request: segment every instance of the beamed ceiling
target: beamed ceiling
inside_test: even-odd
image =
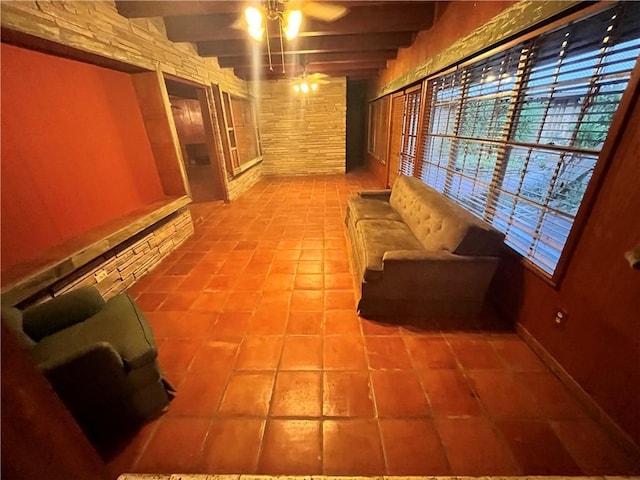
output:
[[[195,44],[200,55],[204,57],[217,57],[221,67],[234,69],[235,75],[248,80],[257,70],[262,78],[272,79],[300,75],[305,64],[307,73],[322,73],[332,76],[347,76],[353,78],[364,78],[375,76],[379,70],[385,68],[387,60],[396,58],[398,48],[411,46],[418,31],[430,29],[433,24],[435,1],[333,1],[320,3],[344,6],[348,9],[343,16],[331,22],[321,20],[305,15],[298,37],[291,41],[284,40],[284,75],[279,33],[275,23],[269,23],[271,55],[273,70],[270,70],[266,39],[260,42],[250,39],[245,29],[237,27],[248,2],[236,1],[144,1],[119,0],[115,3],[120,14],[128,18],[163,17],[169,39],[175,42],[189,42]],[[257,60],[258,68],[253,65]]]

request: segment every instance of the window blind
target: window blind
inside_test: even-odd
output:
[[[429,81],[427,87],[428,116],[423,123],[421,156],[416,174],[424,181],[505,233],[507,243],[547,274],[553,275],[590,180],[612,120],[640,51],[640,3],[622,2],[613,7]]]
[[[400,155],[399,172],[403,174],[412,176],[414,172],[419,119],[421,98],[421,89],[419,88],[405,94],[404,101],[402,136],[402,145]]]

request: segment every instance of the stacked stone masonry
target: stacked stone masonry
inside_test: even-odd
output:
[[[106,300],[123,291],[158,265],[161,260],[177,248],[194,233],[194,229],[190,210],[186,207],[153,225],[90,262],[44,291],[40,292],[24,303],[25,305],[46,300],[82,286],[95,286]]]
[[[263,163],[262,174],[269,175],[340,174],[345,172],[346,132],[346,78],[329,78],[328,83],[319,85],[318,90],[309,94],[295,93],[290,80],[280,80],[260,83],[259,89],[252,83],[253,88],[259,91],[258,96],[259,124],[263,150]]]

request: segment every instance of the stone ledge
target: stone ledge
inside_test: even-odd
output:
[[[15,305],[45,289],[89,264],[94,260],[119,245],[125,243],[134,236],[178,211],[190,203],[191,199],[186,196],[169,198],[140,208],[122,217],[90,230],[84,234],[51,248],[32,260],[18,264],[2,272],[2,282],[1,301],[2,305]]]

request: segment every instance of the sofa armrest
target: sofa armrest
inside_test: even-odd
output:
[[[23,328],[26,334],[37,342],[43,338],[75,324],[79,323],[94,315],[104,306],[105,302],[96,288],[92,287],[83,287],[64,294],[38,305],[27,308],[23,312]]]
[[[444,250],[437,251],[403,250],[385,252],[383,259],[383,276],[392,284],[409,284],[423,288],[438,290],[456,288],[484,289],[490,281],[500,259],[496,257],[464,256],[456,255]]]
[[[107,342],[96,342],[80,349],[70,350],[59,350],[53,353],[48,348],[46,352],[39,352],[37,344],[30,353],[36,364],[37,368],[45,374],[51,373],[65,369],[71,370],[78,369],[92,369],[94,375],[98,376],[99,371],[104,373],[105,368],[111,370],[122,372],[124,368],[124,364],[121,357],[115,350],[111,344]]]
[[[365,190],[358,192],[358,195],[363,198],[367,198],[374,199],[389,201],[392,190],[390,189],[383,190]]]

